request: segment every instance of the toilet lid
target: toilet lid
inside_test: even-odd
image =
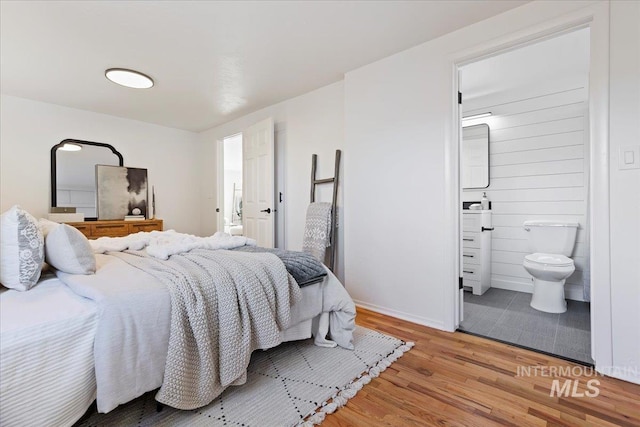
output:
[[[537,253],[525,255],[525,260],[534,263],[543,265],[564,266],[568,266],[573,265],[573,260],[563,255],[555,254]]]

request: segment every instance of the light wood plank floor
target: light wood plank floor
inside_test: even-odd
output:
[[[589,369],[566,361],[482,338],[461,333],[447,333],[358,308],[357,324],[386,333],[407,341],[415,341],[415,347],[359,392],[347,405],[325,419],[322,427],[339,426],[425,426],[429,425],[474,426],[640,426],[640,386],[608,377],[588,375],[555,377],[518,375],[518,366],[541,366],[548,375],[550,367],[580,367],[573,370]],[[567,379],[579,379],[578,392],[594,392],[586,386],[589,379],[599,380],[599,395],[595,397],[549,397],[554,378],[560,380],[560,386]]]

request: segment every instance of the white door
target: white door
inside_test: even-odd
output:
[[[462,211],[462,182],[461,178],[462,160],[464,153],[462,152],[463,148],[462,140],[463,136],[462,125],[462,96],[459,95],[457,112],[458,134],[458,199],[458,231],[457,235],[458,253],[458,257],[457,261],[458,269],[459,283],[455,285],[459,286],[459,295],[456,307],[456,329],[464,319],[464,290],[461,283],[463,274],[462,269],[463,262],[462,239],[463,218]],[[459,68],[457,71],[458,83],[458,90],[460,90],[462,83],[462,72]]]
[[[269,118],[254,125],[243,131],[243,205],[242,209],[243,227],[243,234],[257,241],[258,246],[272,248],[274,244],[275,193],[274,184],[274,128],[273,119]]]

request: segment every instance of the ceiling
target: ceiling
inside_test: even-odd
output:
[[[403,50],[526,3],[518,0],[426,1],[25,1],[0,3],[0,87],[1,93],[193,131],[202,131],[267,106],[341,80],[344,73]],[[104,70],[114,67],[131,68],[149,75],[157,82],[153,89],[139,90],[121,87],[106,80]]]

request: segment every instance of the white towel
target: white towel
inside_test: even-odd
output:
[[[324,262],[326,248],[331,245],[331,213],[332,207],[331,203],[321,202],[319,203],[311,203],[308,208],[306,216],[306,221],[303,239],[303,251],[309,253],[321,262]]]

